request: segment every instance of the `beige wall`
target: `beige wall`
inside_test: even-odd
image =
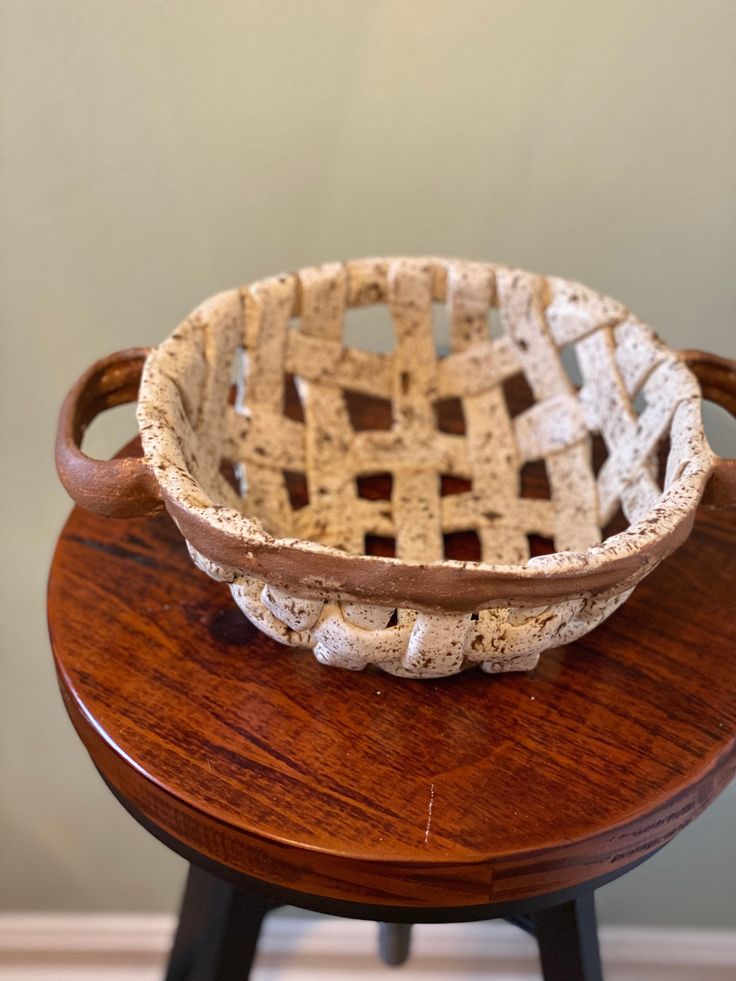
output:
[[[172,906],[183,866],[132,823],[104,789],[72,733],[55,690],[44,623],[44,583],[52,546],[69,505],[55,478],[50,455],[54,416],[67,385],[94,358],[130,344],[156,342],[200,299],[222,288],[300,264],[339,257],[390,252],[451,254],[496,259],[581,279],[625,301],[672,343],[734,353],[736,5],[732,0],[562,0],[338,2],[167,2],[155,0],[5,0],[0,13],[0,90],[2,101],[2,346],[0,350],[3,450],[2,671],[0,841],[0,903],[7,908],[161,909]],[[602,913],[609,920],[736,925],[736,794],[731,791],[663,853],[600,896]],[[716,418],[713,429],[720,449],[735,451],[735,430]],[[111,424],[108,449],[124,435]]]

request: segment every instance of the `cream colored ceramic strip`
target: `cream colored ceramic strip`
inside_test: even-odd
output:
[[[576,343],[604,326],[611,326],[623,320],[627,314],[626,308],[618,302],[579,283],[554,277],[547,277],[547,302],[545,312],[552,336],[557,346],[561,349],[571,343]]]
[[[509,513],[519,493],[518,467],[520,463],[514,431],[501,385],[496,383],[484,391],[465,395],[462,401],[466,432],[465,437],[473,488],[474,520],[465,527],[476,529],[480,539],[482,560],[490,563],[523,562],[528,558],[528,542],[523,530]],[[459,352],[487,345],[489,340],[488,314],[494,295],[494,282],[492,272],[488,267],[476,264],[451,264],[448,270],[447,299],[451,317],[453,352]]]
[[[572,385],[566,373],[545,318],[548,289],[545,279],[513,270],[502,270],[497,277],[497,287],[504,325],[517,347],[527,380],[539,403],[526,414],[534,425],[528,426],[523,416],[516,422],[523,455],[529,459],[544,458],[555,510],[555,546],[558,551],[583,549],[600,541],[597,490],[590,466],[590,446],[583,413],[579,410]]]
[[[296,283],[293,276],[283,276],[267,280],[244,293],[245,338],[248,355],[248,373],[245,389],[245,407],[251,421],[239,459],[246,462],[247,485],[244,489],[244,513],[258,515],[269,534],[289,535],[293,533],[292,511],[282,471],[283,453],[276,444],[276,438],[286,435],[282,426],[284,402],[284,367],[287,335],[295,294]]]
[[[364,551],[365,528],[356,518],[356,490],[354,476],[344,464],[349,456],[354,435],[342,390],[333,379],[303,381],[302,386],[305,420],[305,442],[306,476],[309,494],[308,516],[309,538],[359,554]],[[302,294],[300,333],[329,345],[335,345],[341,340],[346,299],[346,277],[342,264],[305,269],[299,274]]]
[[[398,447],[412,445],[414,453],[419,452],[422,465],[415,468],[401,468],[394,471],[392,501],[396,534],[396,556],[404,560],[433,561],[443,558],[443,544],[440,520],[440,481],[433,446],[436,429],[436,418],[433,405],[437,391],[436,355],[432,331],[432,287],[431,270],[428,264],[409,261],[397,261],[390,266],[388,283],[389,303],[395,325],[396,343],[393,360],[393,402],[394,424]]]
[[[439,398],[462,397],[481,393],[500,384],[520,371],[520,362],[512,341],[507,335],[492,341],[486,339],[463,351],[453,352],[441,360],[438,367],[438,394]]]
[[[221,461],[223,457],[227,434],[226,420],[229,396],[232,382],[232,368],[236,350],[242,344],[243,332],[243,311],[240,290],[231,290],[214,297],[199,307],[195,314],[202,322],[204,334],[204,355],[206,367],[201,404],[197,426],[199,441],[200,473],[204,482],[218,474]]]
[[[652,460],[646,461],[640,456],[632,457],[632,451],[637,441],[637,418],[627,388],[615,359],[615,338],[612,328],[605,327],[581,341],[576,350],[584,381],[581,397],[586,404],[588,418],[600,430],[610,453],[598,476],[599,504],[599,522],[602,526],[614,512],[619,500],[625,515],[631,521],[636,520],[632,517],[656,502],[660,494],[651,473]]]
[[[391,359],[389,355],[344,347],[341,341],[321,340],[292,329],[288,338],[286,368],[288,372],[298,375],[306,381],[329,382],[342,388],[380,398],[389,399],[391,395]]]

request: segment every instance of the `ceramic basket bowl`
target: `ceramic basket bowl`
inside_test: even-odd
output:
[[[310,648],[322,663],[356,670],[372,664],[396,675],[422,677],[450,675],[475,664],[490,672],[532,669],[543,649],[579,639],[622,604],[640,580],[687,537],[704,490],[713,505],[732,506],[736,497],[734,462],[717,458],[706,443],[701,422],[701,394],[736,409],[736,364],[715,356],[670,350],[622,304],[572,282],[487,263],[436,259],[365,259],[309,268],[222,293],[200,305],[157,349],[122,352],[94,365],[72,389],[62,410],[56,451],[61,480],[79,504],[109,515],[140,515],[166,508],[186,540],[195,564],[228,587],[244,614],[266,634],[287,645]],[[79,449],[84,429],[100,410],[136,398],[144,457],[93,461]],[[395,336],[391,354],[345,345],[349,308],[386,304]],[[452,558],[452,543],[460,536],[466,544],[464,559]],[[436,343],[437,324],[449,322],[447,341]],[[616,534],[608,529],[619,509],[624,517]],[[525,483],[531,470],[539,477],[531,493]],[[543,555],[529,544],[548,543]]]

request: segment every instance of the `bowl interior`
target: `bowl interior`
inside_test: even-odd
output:
[[[508,468],[510,481],[518,488],[519,509],[514,508],[510,516],[515,525],[517,549],[504,552],[511,562],[525,562],[531,557],[553,553],[556,549],[554,521],[541,519],[548,507],[535,502],[552,501],[552,491],[545,461],[541,458],[521,464],[503,460],[500,465]],[[392,473],[365,472],[354,477],[356,494],[360,500],[380,503],[373,506],[381,509],[381,529],[366,531],[360,549],[354,539],[347,543],[355,553],[391,557],[397,555],[394,529],[385,526],[386,520],[391,520]],[[309,526],[309,481],[304,470],[284,470],[283,479],[293,517],[287,521],[265,522],[266,530],[277,538],[293,535],[295,526],[301,526],[301,538],[344,547],[338,540],[330,542],[322,529]],[[492,548],[484,547],[478,531],[479,524],[489,521],[488,515],[473,515],[472,509],[464,527],[458,527],[463,521],[447,522],[443,528],[443,558],[469,562],[494,561]],[[350,415],[361,431],[370,431],[375,424],[382,430],[392,417],[390,403],[346,391],[344,397],[349,406]],[[504,397],[512,420],[533,405],[535,400],[524,375],[520,373],[504,384]],[[482,503],[474,497],[472,479],[451,473],[439,473],[438,492],[441,499],[457,495],[476,512]],[[463,437],[466,433],[461,400],[453,399],[438,403],[437,410],[442,431]],[[243,508],[243,490],[247,491],[247,464],[223,457],[219,474],[238,495]],[[586,450],[591,475],[595,479],[609,455],[603,435],[591,432]],[[626,529],[629,523],[620,503],[598,535],[591,535],[588,544],[595,544]],[[285,414],[292,419],[303,424],[304,412],[296,381],[290,376],[285,395]],[[656,482],[663,489],[670,439],[665,435],[656,445]],[[449,511],[454,502],[443,502],[445,510]],[[213,498],[218,499],[218,488],[213,486]],[[525,501],[534,502],[526,510]],[[300,521],[296,513],[305,511]],[[262,520],[264,515],[252,515]]]
[[[380,555],[425,562],[447,559],[513,565],[553,551],[582,551],[624,530],[649,512],[682,469],[682,454],[670,454],[669,433],[678,404],[694,396],[685,369],[653,333],[620,305],[579,285],[480,263],[446,263],[430,260],[379,261],[325,266],[259,283],[243,292],[244,324],[238,343],[227,344],[218,356],[225,361],[219,398],[228,402],[218,468],[200,468],[198,479],[214,504],[239,508],[276,538],[310,540],[355,554]],[[395,327],[393,350],[378,351],[369,331],[361,339],[351,327],[351,307],[384,306]]]

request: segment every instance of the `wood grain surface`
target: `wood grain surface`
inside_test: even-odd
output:
[[[74,509],[59,540],[49,583],[49,625],[62,693],[72,721],[97,766],[115,790],[159,828],[197,853],[260,880],[334,899],[393,906],[456,907],[517,900],[573,886],[629,865],[657,849],[695,818],[731,779],[736,769],[736,529],[733,516],[702,511],[691,538],[638,587],[631,599],[601,627],[574,645],[546,652],[534,673],[490,676],[476,670],[438,681],[406,681],[368,670],[356,674],[320,666],[308,652],[289,650],[259,634],[236,608],[226,589],[193,568],[179,533],[167,516],[110,520]]]

